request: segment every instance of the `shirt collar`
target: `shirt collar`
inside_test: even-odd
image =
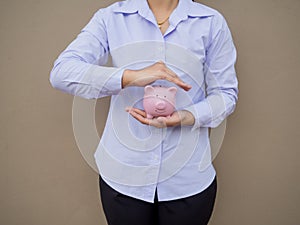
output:
[[[182,21],[186,19],[190,16],[191,17],[205,17],[213,15],[212,10],[209,10],[208,7],[203,6],[202,4],[196,3],[191,0],[179,0],[178,6],[176,8],[173,12],[170,18],[170,22],[173,26],[177,25],[180,21]],[[141,16],[151,21],[155,19],[149,7],[147,0],[128,0],[120,2],[119,6],[114,9],[113,11],[117,13],[122,13],[129,14],[138,12]]]
[[[124,14],[128,13],[130,14],[131,13],[136,13],[139,9],[138,5],[140,1],[130,0],[125,0],[127,1],[123,1],[119,2],[118,6],[113,9],[113,12],[120,13],[126,13]]]

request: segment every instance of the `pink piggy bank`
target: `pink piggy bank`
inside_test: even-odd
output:
[[[153,86],[147,85],[144,90],[145,91],[144,96],[143,103],[144,109],[147,115],[147,118],[160,117],[170,117],[170,115],[174,112],[175,108],[175,96],[177,91],[177,87],[171,87]]]

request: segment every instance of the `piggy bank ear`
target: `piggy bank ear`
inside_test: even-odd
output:
[[[152,85],[147,85],[146,87],[145,85],[144,91],[145,89],[145,93],[150,94],[154,92],[154,87],[150,86]]]
[[[175,87],[170,87],[169,89],[168,87],[168,92],[175,94],[176,94],[177,90],[177,88]]]

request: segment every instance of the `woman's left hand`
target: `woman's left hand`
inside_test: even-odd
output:
[[[155,117],[151,119],[146,117],[146,112],[143,110],[136,108],[127,107],[126,110],[128,112],[137,120],[143,124],[153,126],[159,128],[168,127],[172,127],[180,125],[185,126],[193,125],[195,121],[195,119],[192,113],[186,110],[176,111],[169,117]]]

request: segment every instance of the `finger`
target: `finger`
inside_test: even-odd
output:
[[[145,118],[147,117],[147,115],[145,111],[137,108],[131,108],[130,110],[140,115]]]
[[[176,73],[166,66],[165,67],[166,71],[171,77],[178,78],[178,75]]]
[[[181,117],[177,111],[175,112],[169,117],[158,117],[157,120],[158,120],[165,124],[166,127],[170,127],[177,126],[181,124]]]
[[[174,83],[186,91],[190,90],[192,88],[191,85],[187,84],[180,79],[181,78],[175,77],[177,78],[169,76],[165,78],[167,79],[165,80],[167,80]]]
[[[136,108],[128,107],[127,106],[126,111],[130,113],[130,115],[134,117],[137,120],[143,124],[153,126],[159,128],[166,127],[166,124],[162,122],[161,122],[155,118],[153,119],[149,119],[146,117],[146,113],[142,110]]]
[[[157,117],[156,119],[158,123],[159,121],[159,124],[164,126],[165,128],[167,125],[167,118],[165,117]]]
[[[137,120],[143,124],[148,125],[150,125],[150,120],[146,118],[140,114],[133,110],[128,111],[130,114],[132,116]]]
[[[163,128],[166,127],[166,124],[164,120],[163,119],[159,119],[159,116],[158,118],[154,118],[148,121],[150,122],[149,125],[159,128]]]
[[[126,112],[131,113],[137,114],[145,118],[146,118],[146,113],[142,110],[135,108],[131,107],[127,107],[125,108]]]
[[[180,87],[187,91],[191,89],[191,86],[187,84],[180,79],[177,74],[167,67],[166,68],[166,72],[168,76],[166,77],[166,81],[167,80],[174,83]]]

